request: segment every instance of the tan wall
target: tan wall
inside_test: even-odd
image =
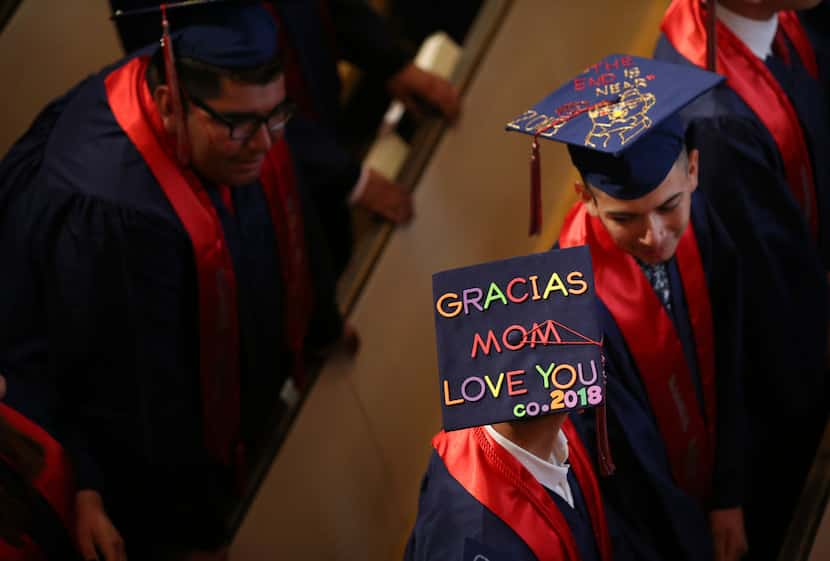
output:
[[[612,52],[650,55],[666,0],[516,0],[466,96],[463,116],[457,126],[442,139],[415,192],[416,218],[412,225],[394,233],[350,319],[364,338],[360,354],[353,360],[340,360],[326,366],[274,465],[232,548],[232,561],[270,559],[383,561],[400,558],[405,538],[415,518],[419,483],[430,452],[430,437],[441,427],[431,300],[431,274],[440,270],[548,249],[574,196],[571,185],[575,177],[563,147],[548,142],[542,149],[543,193],[546,210],[544,235],[535,240],[527,239],[530,138],[501,132],[505,123],[591,63]]]
[[[108,0],[24,0],[15,14],[0,35],[0,72],[3,82],[0,116],[0,155],[4,155],[12,144],[28,127],[32,120],[44,105],[68,89],[87,75],[122,56],[113,24],[109,20]]]

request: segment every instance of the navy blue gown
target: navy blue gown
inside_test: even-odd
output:
[[[433,450],[421,487],[417,520],[404,555],[405,561],[428,561],[434,559],[473,559],[476,554],[482,554],[492,561],[536,561],[536,557],[527,545],[512,529],[465,490],[461,484],[452,477],[438,454]],[[568,476],[574,498],[573,509],[553,492],[547,491],[562,513],[571,514],[565,518],[576,539],[583,561],[599,561],[595,542],[583,497],[573,476]]]
[[[536,561],[537,557],[528,545],[510,525],[483,504],[451,474],[440,454],[434,449],[421,484],[417,517],[403,555],[404,561],[429,561],[435,559],[455,559],[467,561],[482,561],[481,555],[490,561]],[[600,561],[601,556],[591,522],[587,500],[571,467],[568,474],[568,481],[574,500],[573,507],[551,490],[544,488],[547,494],[563,516],[574,539],[581,561]],[[612,558],[616,561],[657,561],[661,559],[646,544],[633,541],[633,534],[625,528],[623,520],[604,504],[603,506],[612,548]],[[499,493],[509,495],[517,493],[509,489],[499,489]],[[559,546],[553,535],[550,540],[551,548]],[[538,531],[547,531],[542,525]]]
[[[694,227],[707,284],[713,316],[717,413],[715,459],[709,503],[704,505],[683,490],[673,478],[666,448],[637,365],[609,309],[598,299],[598,316],[603,329],[607,379],[608,428],[611,451],[616,470],[612,476],[599,478],[603,494],[610,508],[624,520],[634,542],[646,544],[658,554],[659,559],[692,560],[714,559],[707,513],[710,509],[742,506],[745,470],[743,466],[745,423],[740,384],[742,366],[738,320],[740,316],[736,256],[730,239],[699,191],[692,195],[691,223]],[[694,341],[688,315],[686,298],[676,261],[667,262],[671,292],[671,317],[680,339],[702,411],[703,402]],[[596,412],[590,410],[574,418],[574,422],[589,435],[585,441],[590,445],[595,443]]]
[[[767,57],[766,64],[793,103],[806,138],[815,177],[819,231],[818,240],[811,239],[805,219],[788,186],[781,155],[770,132],[736,93],[723,84],[693,103],[683,114],[690,122],[688,142],[700,151],[700,183],[735,243],[741,257],[745,316],[743,333],[746,352],[745,398],[750,421],[746,515],[750,554],[754,559],[775,558],[826,422],[828,409],[827,358],[828,294],[827,273],[830,267],[830,105],[827,89],[809,75],[789,42],[791,65],[777,56]],[[655,57],[680,64],[688,63],[663,35],[655,52]],[[815,49],[820,73],[826,79],[829,69],[826,46]]]
[[[52,432],[69,452],[77,468],[79,489],[98,489],[133,558],[149,558],[145,546],[211,547],[227,539],[226,518],[236,498],[232,473],[209,458],[202,435],[196,266],[188,234],[138,151],[119,127],[108,105],[104,81],[110,69],[89,78],[45,109],[0,164],[0,249],[4,262],[0,285],[0,370],[8,380],[7,402]],[[241,430],[250,462],[256,462],[261,445],[280,414],[279,389],[292,370],[292,355],[285,342],[284,303],[278,246],[265,197],[259,182],[233,189],[234,215],[213,197],[230,250],[239,290]],[[306,200],[303,211],[315,306],[306,342],[309,352],[333,341],[341,333],[341,321],[334,302],[334,281],[320,228]]]

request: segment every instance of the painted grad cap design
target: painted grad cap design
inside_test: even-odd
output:
[[[531,235],[537,234],[541,228],[541,196],[538,142],[539,137],[567,144],[572,161],[588,183],[618,199],[635,199],[643,196],[655,188],[663,181],[676,160],[683,145],[685,129],[677,113],[696,98],[723,81],[724,77],[690,66],[673,64],[622,54],[613,54],[591,66],[506,125],[506,130],[519,132],[533,136],[531,167]]]
[[[439,373],[439,385],[444,429],[448,431],[601,406],[605,399],[605,377],[600,328],[595,313],[596,307],[590,251],[586,245],[439,272],[433,275],[433,309],[435,320]],[[600,459],[603,474],[613,471],[605,430],[604,407],[599,407],[597,416]]]
[[[250,68],[266,64],[277,55],[278,41],[276,24],[270,14],[260,3],[219,0],[194,0],[166,3],[139,0],[129,3],[135,9],[115,11],[113,19],[157,12],[161,15],[161,46],[164,55],[166,83],[170,85],[174,116],[177,123],[177,158],[182,165],[189,163],[189,150],[184,123],[184,114],[175,63],[176,57],[188,58],[221,68],[236,69]],[[177,11],[175,18],[176,29],[171,30],[168,11]]]

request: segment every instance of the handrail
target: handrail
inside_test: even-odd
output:
[[[0,0],[0,34],[4,30],[6,25],[13,17],[22,0]]]
[[[345,316],[350,313],[395,227],[386,221],[373,226],[358,240],[351,260],[338,285],[338,304]],[[476,70],[508,10],[511,4],[510,0],[487,0],[482,6],[474,24],[467,35],[459,62],[451,78],[451,82],[463,93],[473,78]],[[396,180],[412,193],[432,154],[447,127],[446,121],[438,117],[429,117],[416,130],[408,156]]]
[[[794,516],[789,526],[785,540],[778,556],[778,561],[808,561],[815,538],[827,507],[830,494],[830,422],[828,422],[819,445],[814,462],[805,482]]]
[[[274,427],[264,447],[262,458],[253,468],[236,507],[226,521],[225,530],[228,541],[232,541],[242,524],[244,518],[303,405],[311,391],[324,363],[322,359],[315,364],[306,365],[310,382],[307,389],[299,398],[296,403],[277,413],[268,424]],[[362,236],[354,250],[352,258],[338,285],[337,292],[338,305],[345,318],[351,312],[395,228],[390,223],[380,223],[373,226]],[[450,81],[463,93],[470,83],[492,40],[512,3],[510,0],[485,0],[481,7],[473,25],[467,34],[458,64]],[[407,158],[395,180],[411,192],[416,186],[447,126],[443,118],[431,117],[424,120],[415,131]]]

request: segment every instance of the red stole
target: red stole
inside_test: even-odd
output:
[[[284,294],[286,344],[292,352],[293,360],[292,377],[301,390],[307,385],[304,361],[304,344],[313,307],[313,295],[305,241],[305,233],[301,202],[296,187],[296,179],[288,145],[282,137],[267,154],[259,179],[268,201],[278,243]]]
[[[199,179],[190,169],[181,168],[175,158],[170,138],[166,135],[145,80],[148,58],[140,56],[111,72],[105,80],[109,104],[116,120],[144,159],[185,228],[192,243],[198,281],[200,372],[205,444],[212,457],[226,465],[236,462],[239,469],[242,456],[240,437],[239,334],[237,307],[237,285],[232,262],[219,218]],[[286,323],[289,346],[295,354],[295,375],[301,376],[302,361],[300,357],[310,302],[308,276],[300,205],[285,140],[276,140],[266,159],[260,178],[269,203],[279,245],[280,259],[286,290]]]
[[[434,437],[432,443],[451,475],[475,498],[510,527],[528,546],[539,561],[578,561],[580,557],[576,542],[564,517],[545,489],[509,452],[493,441],[482,427],[440,433]],[[570,421],[566,420],[562,427],[569,444],[569,460],[586,502],[600,556],[603,561],[611,561],[611,546],[600,492],[588,455]]]
[[[717,71],[726,76],[729,87],[746,103],[772,135],[783,159],[788,184],[795,199],[802,209],[813,237],[817,236],[819,224],[813,170],[804,134],[795,109],[787,95],[765,64],[724,24],[717,22],[716,34],[717,38]],[[706,59],[706,36],[705,11],[699,0],[674,0],[666,13],[662,23],[662,31],[677,51],[693,64],[705,69]],[[779,15],[779,34],[784,33],[794,46],[802,63],[814,78],[818,78],[818,68],[811,44],[795,13],[791,11],[781,11]]]
[[[75,499],[74,471],[69,458],[62,446],[42,428],[10,407],[0,403],[0,416],[14,429],[30,438],[40,445],[44,452],[44,467],[31,483],[32,485],[48,503],[68,531],[68,535],[74,535],[75,525],[74,503]],[[5,560],[7,555],[11,559],[31,559],[26,555],[35,555],[34,550],[40,550],[29,541],[22,549],[6,548],[4,542],[0,539],[0,552]],[[4,456],[3,459],[14,467],[9,458]]]
[[[569,212],[560,234],[560,245],[564,248],[588,244],[590,248],[597,295],[609,310],[621,332],[636,364],[666,448],[673,476],[678,485],[692,496],[704,502],[710,490],[715,444],[716,401],[713,328],[709,294],[693,226],[689,225],[681,238],[675,256],[681,277],[694,339],[705,407],[705,420],[701,413],[692,378],[681,343],[672,320],[657,297],[640,267],[632,257],[617,247],[598,218],[590,217],[583,203],[579,202]]]

